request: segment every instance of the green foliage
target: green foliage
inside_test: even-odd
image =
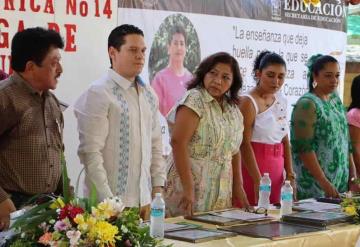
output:
[[[24,213],[22,216],[18,217],[12,227],[13,228],[30,229],[38,225],[42,222],[44,222],[50,219],[56,215],[56,210],[49,210],[49,207],[52,202],[50,201],[37,206]]]
[[[344,198],[341,204],[342,208],[343,211],[348,215],[353,217],[352,219],[353,223],[358,224],[360,224],[360,206],[359,199],[351,198]]]
[[[95,246],[95,240],[88,238],[88,230],[79,227],[82,223],[76,223],[74,219],[79,214],[86,217],[92,214],[92,209],[101,211],[97,202],[96,187],[92,185],[89,198],[74,198],[70,193],[70,187],[64,158],[62,155],[62,167],[64,197],[46,196],[46,199],[50,199],[50,201],[36,205],[21,216],[17,218],[12,227],[18,232],[6,243],[6,247],[27,247],[44,246],[39,243],[39,239],[44,238],[40,241],[51,241],[47,237],[56,242],[56,246],[61,247],[69,246],[69,239],[66,234],[67,231],[81,231],[80,239],[78,239],[80,246]],[[122,204],[120,199],[115,202],[111,199],[102,203],[102,206],[107,205],[108,212],[114,213],[104,219],[105,214],[98,216],[92,215],[93,219],[98,222],[108,221],[107,223],[117,227],[119,232],[118,238],[114,238],[115,246],[121,246],[158,247],[165,247],[160,240],[151,237],[149,231],[149,227],[142,224],[139,215],[139,210],[135,208],[123,211],[119,216],[119,211],[112,211],[116,206],[112,207],[110,203]],[[57,220],[67,220],[69,229],[64,230],[59,230],[55,228]],[[66,219],[59,217],[64,217],[65,214]]]
[[[34,247],[39,246],[35,243],[32,243],[26,240],[22,239],[18,239],[13,242],[8,244],[7,246],[16,247]]]
[[[181,14],[175,14],[167,17],[160,26],[157,32],[156,32],[149,56],[149,82],[151,82],[157,72],[164,68],[168,65],[168,56],[167,52],[168,38],[170,34],[172,27],[177,25],[183,27],[186,33],[187,37],[186,50],[187,52],[185,57],[184,66],[192,73],[194,72],[199,63],[201,58],[199,40],[196,31],[194,27],[188,18]]]
[[[72,198],[71,199],[70,190],[70,184],[67,172],[67,169],[65,157],[63,151],[61,154],[61,159],[62,173],[63,185],[63,189],[64,203],[69,203]]]
[[[122,239],[116,243],[117,247],[128,246],[155,247],[155,246],[162,247],[166,247],[162,243],[162,241],[151,237],[148,225],[142,224],[140,222],[139,212],[138,208],[131,208],[123,211],[121,217],[116,220],[115,224],[119,229],[122,233]],[[172,246],[171,244],[167,246]]]
[[[90,195],[88,201],[89,202],[89,206],[88,211],[92,210],[91,209],[91,207],[96,207],[97,203],[97,197],[96,188],[94,184],[92,182],[91,186]]]

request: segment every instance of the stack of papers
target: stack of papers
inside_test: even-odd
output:
[[[165,232],[165,238],[173,239],[183,241],[194,243],[197,243],[209,241],[217,239],[226,238],[236,236],[236,234],[231,232],[218,230],[206,229],[203,228],[199,229],[193,229],[181,230],[177,231]]]
[[[273,221],[273,222],[262,223],[260,224],[238,225],[227,227],[223,227],[219,229],[229,231],[242,235],[254,237],[267,238],[274,240],[285,238],[292,237],[299,234],[308,233],[318,232],[324,229],[320,228],[303,225],[292,224],[290,223]]]
[[[165,223],[164,226],[164,231],[167,232],[182,230],[194,229],[199,228],[202,226],[200,225],[193,224],[187,223]]]
[[[185,217],[186,219],[203,222],[222,226],[253,222],[259,221],[270,220],[274,220],[274,218],[270,216],[264,215],[266,214],[261,214],[246,212],[242,210],[238,209],[233,209],[224,211],[216,212],[211,212],[197,215],[189,216]]]
[[[318,202],[316,200],[312,201],[308,200],[306,201],[300,201],[296,203],[294,203],[293,209],[301,211],[313,211],[317,212],[330,211],[340,211],[341,209],[341,205],[337,204],[330,203]]]
[[[212,215],[239,220],[246,221],[255,221],[267,219],[273,219],[270,217],[266,216],[263,214],[258,214],[247,212],[240,210],[236,209],[234,210],[225,211],[221,212],[217,212],[211,213]]]
[[[329,225],[346,222],[350,220],[351,220],[351,216],[346,215],[345,213],[335,212],[325,212],[306,211],[304,212],[300,212],[282,216],[282,221],[294,223],[298,224],[302,224],[321,227],[325,227]]]

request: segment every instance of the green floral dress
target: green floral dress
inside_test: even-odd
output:
[[[199,116],[200,120],[197,128],[188,145],[188,149],[191,165],[191,169],[194,181],[195,201],[194,212],[202,212],[228,208],[232,207],[232,157],[239,152],[240,145],[242,140],[243,126],[243,118],[237,106],[228,103],[225,99],[223,103],[223,111],[218,103],[204,88],[189,90],[176,106],[172,109],[168,115],[168,121],[174,122],[176,110],[178,106],[183,105],[193,110]],[[170,167],[167,178],[167,184],[165,192],[165,196],[167,215],[172,216],[185,215],[178,207],[182,194],[182,185],[174,163],[172,159],[168,159],[168,164]]]
[[[314,151],[321,167],[326,177],[335,187],[339,192],[343,192],[348,189],[349,167],[349,153],[350,149],[349,142],[349,135],[346,117],[345,109],[340,99],[336,93],[331,94],[329,100],[323,100],[311,93],[307,93],[299,99],[294,108],[291,119],[291,140],[293,156],[293,163],[294,169],[297,175],[298,193],[298,199],[313,198],[324,196],[324,192],[316,180],[304,166],[299,156],[302,153]]]

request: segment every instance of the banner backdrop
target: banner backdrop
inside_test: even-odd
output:
[[[243,92],[247,91],[256,84],[252,76],[252,64],[254,59],[259,52],[265,49],[276,52],[284,58],[287,64],[287,74],[285,84],[283,87],[283,94],[288,97],[290,104],[294,103],[296,99],[307,91],[306,74],[307,73],[305,63],[310,56],[317,53],[330,54],[338,58],[343,72],[345,63],[345,54],[346,34],[343,32],[295,25],[229,17],[212,16],[206,15],[186,13],[179,14],[174,12],[151,10],[127,9],[120,8],[118,13],[119,23],[134,23],[145,31],[146,34],[145,39],[148,46],[151,49],[153,41],[156,37],[157,31],[163,22],[168,18],[181,15],[187,18],[194,27],[198,38],[200,49],[201,58],[219,51],[226,51],[235,57],[238,61],[240,66],[240,70],[244,80]],[[148,64],[143,71],[143,77],[150,80],[149,72],[152,72],[152,64]],[[166,35],[162,31],[161,35]],[[151,56],[152,51],[148,52]]]
[[[243,93],[255,85],[252,75],[252,63],[258,53],[265,49],[279,53],[287,63],[287,76],[282,92],[288,99],[289,106],[294,103],[307,90],[305,61],[312,55],[318,53],[334,55],[339,61],[341,69],[341,83],[343,80],[345,64],[346,30],[346,10],[342,0],[322,0],[320,5],[305,5],[302,0],[153,0],[26,0],[0,0],[0,68],[10,73],[10,45],[13,34],[24,28],[38,26],[48,27],[59,31],[65,40],[65,48],[62,54],[63,73],[55,93],[59,99],[71,105],[86,87],[105,72],[109,66],[109,59],[107,53],[107,38],[111,30],[117,25],[128,23],[133,24],[143,29],[148,50],[144,69],[141,75],[146,83],[150,83],[156,73],[167,65],[166,41],[170,27],[175,24],[183,25],[188,37],[185,67],[192,73],[202,58],[219,51],[225,51],[231,54],[238,60],[244,81]],[[69,172],[74,183],[81,167],[77,156],[78,136],[71,106],[65,112],[65,129],[64,136]],[[343,91],[343,82],[338,88],[341,96]],[[288,106],[288,116],[293,108]]]
[[[0,68],[6,72],[11,74],[10,63],[10,47],[12,38],[17,31],[25,28],[39,26],[47,28],[51,28],[59,31],[65,42],[65,47],[61,54],[62,58],[61,63],[63,67],[63,72],[59,80],[57,88],[54,92],[60,100],[70,105],[74,102],[81,92],[85,90],[89,83],[102,75],[110,65],[107,53],[107,38],[110,32],[117,24],[117,1],[107,0],[0,0],[0,27],[1,31],[0,40]],[[65,154],[68,165],[69,175],[73,184],[74,184],[82,167],[77,156],[78,139],[77,126],[76,120],[71,106],[64,113],[65,125],[64,134]]]

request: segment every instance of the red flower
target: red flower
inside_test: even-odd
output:
[[[84,213],[84,211],[81,207],[77,207],[70,205],[72,204],[68,204],[61,208],[59,216],[59,220],[62,220],[66,218],[70,218],[69,219],[73,224],[73,219],[78,215],[76,214],[80,214]]]

